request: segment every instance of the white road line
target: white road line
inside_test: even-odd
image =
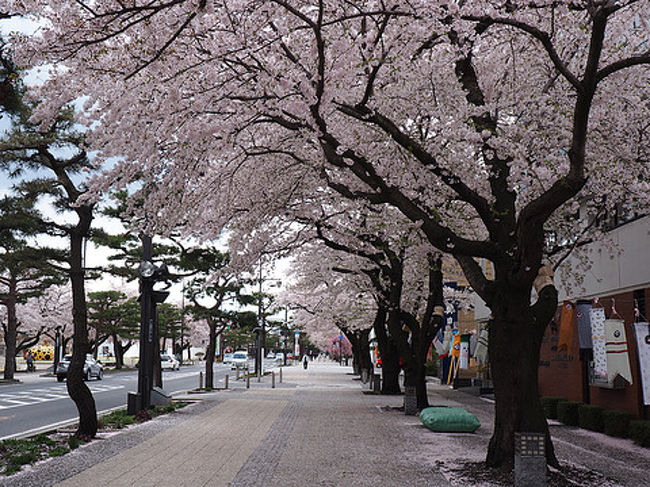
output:
[[[49,431],[76,423],[79,417],[75,417],[46,425],[40,427],[9,435],[0,438],[0,441],[7,439],[18,438],[24,438],[35,435],[40,433]],[[127,405],[122,405],[100,411],[97,412],[98,417],[119,409],[125,409]]]

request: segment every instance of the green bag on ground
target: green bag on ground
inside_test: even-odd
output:
[[[473,432],[480,427],[480,423],[476,416],[462,408],[442,407],[430,407],[422,410],[420,414],[420,418],[423,424],[432,431],[441,432]]]

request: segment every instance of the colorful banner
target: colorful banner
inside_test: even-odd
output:
[[[444,334],[441,328],[436,335],[433,340],[433,345],[435,350],[439,357],[441,357],[446,354],[443,341],[444,341]]]
[[[604,308],[592,308],[590,311],[590,320],[592,332],[593,353],[594,371],[594,379],[599,379],[606,380],[607,376],[607,360],[605,344],[605,312]]]
[[[645,405],[650,405],[650,324],[646,322],[641,323],[635,323],[634,327],[637,345],[639,365],[640,371],[644,402]]]
[[[443,335],[443,344],[442,355],[448,355],[451,349],[452,337],[452,329],[450,325],[447,325],[445,331]]]
[[[607,361],[607,379],[610,384],[613,383],[615,378],[619,375],[630,384],[632,384],[632,376],[629,361],[628,346],[626,337],[624,321],[621,319],[609,319],[605,321],[605,341]]]
[[[582,349],[592,349],[593,347],[591,326],[590,313],[592,306],[591,301],[578,300],[576,307],[576,316],[578,332],[579,348]]]
[[[479,365],[483,365],[487,363],[488,359],[488,329],[482,328],[479,333],[478,341],[475,352],[475,357]]]
[[[456,358],[457,360],[460,356],[460,349],[461,337],[457,330],[454,330],[455,334],[454,333],[451,351],[451,356]]]
[[[462,369],[467,369],[469,365],[469,342],[470,334],[464,334],[460,336],[460,354],[459,361],[460,359],[459,367]]]
[[[559,330],[558,351],[565,351],[569,353],[571,349],[573,341],[573,335],[575,316],[575,306],[573,303],[566,301],[563,305],[561,315]]]

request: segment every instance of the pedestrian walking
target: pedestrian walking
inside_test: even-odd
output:
[[[26,359],[27,367],[27,372],[31,372],[35,371],[34,359],[32,355],[31,351],[28,351]]]
[[[302,364],[303,362],[303,367],[305,370],[309,367],[308,366],[309,359],[307,354],[303,355]]]

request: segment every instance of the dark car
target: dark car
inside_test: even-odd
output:
[[[95,377],[99,380],[103,380],[103,365],[94,359],[92,355],[87,354],[83,369],[84,376],[85,380],[91,380],[91,378]],[[68,369],[71,359],[71,355],[65,355],[62,360],[58,362],[56,374],[58,382],[62,382],[66,378]]]

